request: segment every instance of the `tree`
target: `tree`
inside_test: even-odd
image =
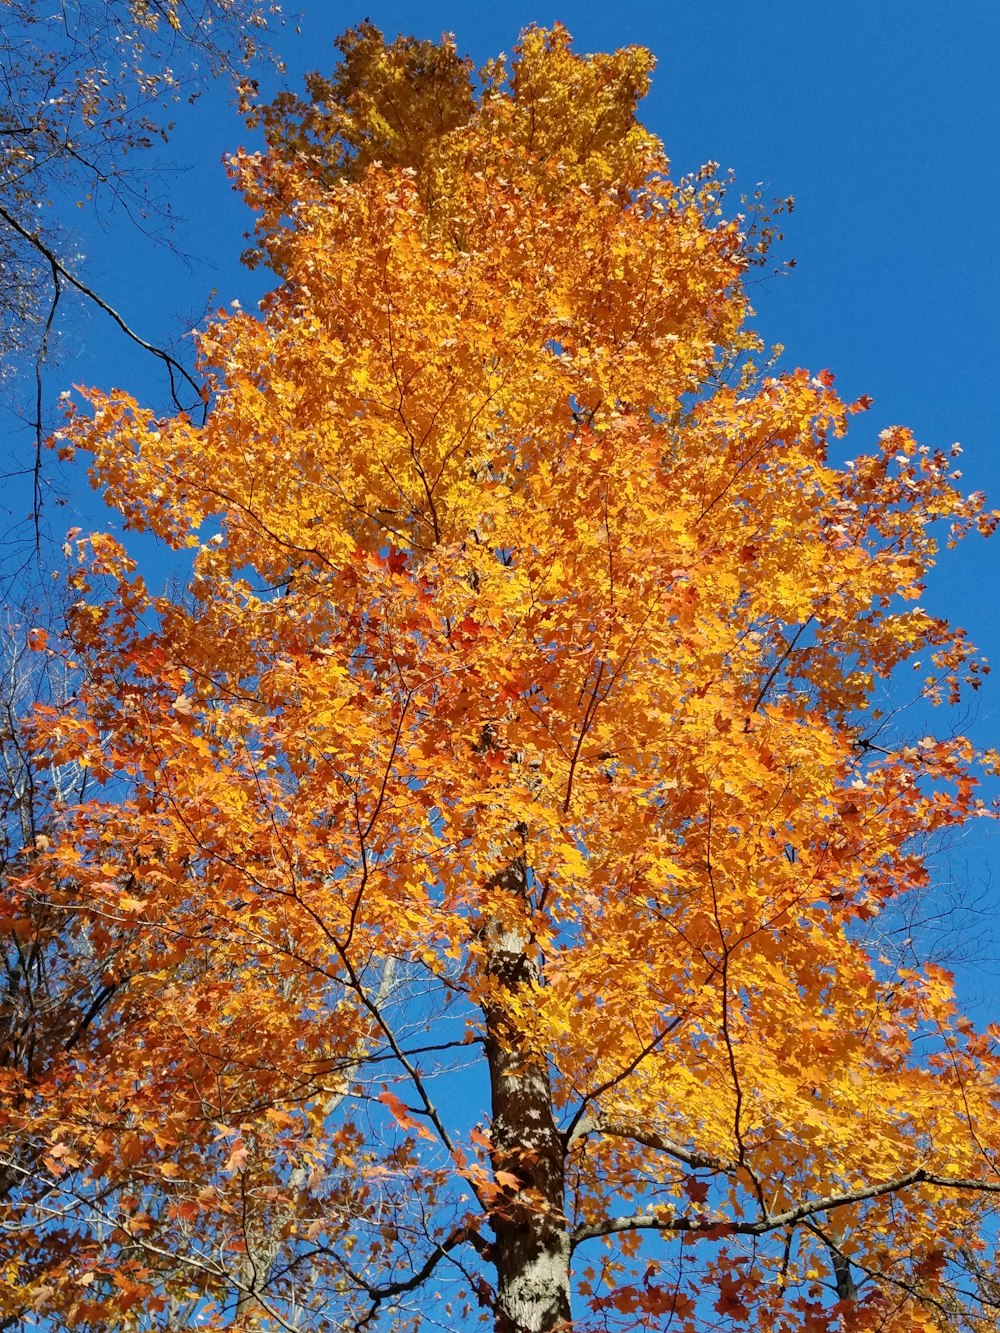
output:
[[[75,543],[67,635],[37,648],[70,659],[81,683],[70,706],[37,709],[31,738],[42,763],[79,765],[89,784],[7,891],[14,924],[43,907],[76,923],[115,992],[101,1029],[36,1072],[2,1070],[4,1161],[23,1183],[6,1204],[0,1254],[8,1319],[36,1310],[54,1327],[389,1328],[492,1322],[499,1333],[595,1328],[995,1329],[989,1249],[1000,1191],[996,1028],[979,1031],[958,1011],[949,974],[881,954],[871,928],[885,908],[928,882],[927,841],[989,811],[976,788],[998,762],[959,737],[897,738],[876,703],[908,664],[928,705],[953,701],[986,670],[961,632],[916,605],[939,544],[997,520],[957,487],[954,461],[894,427],[849,462],[838,461],[850,415],[827,375],[758,373],[743,281],[755,244],[722,211],[714,175],[674,184],[661,146],[635,119],[652,63],[644,50],[579,58],[562,28],[526,32],[511,63],[487,66],[479,89],[451,43],[385,42],[367,24],[343,38],[339,71],[263,112],[268,151],[234,159],[234,171],[259,216],[257,255],[279,278],[261,317],[222,312],[200,340],[213,400],[206,422],[158,417],[124,393],[93,394],[63,432],[63,449],[90,451],[94,480],[128,524],[193,557],[184,595],[152,596],[124,547],[102,534]]]
[[[175,401],[198,402],[199,383],[170,351],[147,340],[97,289],[80,254],[72,223],[75,207],[89,210],[105,227],[124,220],[161,242],[171,215],[161,190],[162,159],[149,150],[169,137],[174,104],[195,99],[213,77],[243,80],[262,54],[260,43],[271,6],[251,0],[207,0],[203,5],[84,0],[52,7],[29,0],[0,0],[0,378],[5,390],[4,408],[27,422],[34,436],[34,458],[18,447],[14,426],[5,498],[10,508],[1,576],[6,612],[0,693],[0,878],[7,886],[46,842],[54,810],[74,797],[74,766],[32,772],[22,738],[22,709],[35,697],[56,705],[72,691],[71,677],[55,659],[30,661],[26,629],[53,623],[51,588],[42,572],[50,548],[42,517],[43,496],[53,483],[43,468],[43,436],[52,413],[44,372],[58,356],[65,297],[87,301],[164,366]],[[96,952],[85,922],[36,898],[21,901],[17,917],[0,911],[0,1067],[16,1080],[32,1079],[91,1040],[117,989],[109,974],[114,955]],[[21,1206],[38,1186],[38,1165],[45,1142],[30,1134],[21,1135],[0,1172],[0,1201],[18,1192]]]
[[[249,70],[261,61],[267,18],[278,10],[269,0],[74,0],[54,8],[32,0],[0,0],[0,379],[15,383],[14,397],[34,432],[32,540],[38,551],[42,502],[42,446],[48,414],[42,375],[55,350],[62,299],[75,296],[98,308],[124,335],[153,355],[166,373],[175,405],[197,403],[200,386],[169,349],[154,344],[97,290],[83,263],[66,217],[73,206],[92,209],[105,225],[124,218],[161,241],[171,213],[162,188],[162,162],[148,150],[168,139],[177,103],[195,100],[220,75],[249,91]]]

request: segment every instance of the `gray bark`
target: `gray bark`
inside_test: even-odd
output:
[[[490,1216],[496,1240],[492,1248],[497,1274],[496,1333],[550,1333],[571,1328],[569,1273],[571,1242],[564,1210],[565,1148],[553,1115],[550,1077],[544,1053],[534,1048],[512,1011],[515,1004],[527,1009],[540,979],[527,923],[525,866],[523,860],[514,863],[495,883],[502,912],[486,924],[487,974],[492,984],[485,1010],[487,1055],[492,1097],[492,1164],[495,1171],[517,1176],[519,1187],[506,1189]]]

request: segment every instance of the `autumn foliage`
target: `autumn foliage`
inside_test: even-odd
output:
[[[98,960],[103,1000],[0,1069],[0,1316],[71,1328],[466,1328],[483,1318],[503,1333],[574,1329],[935,1330],[996,1328],[989,1251],[1000,1189],[996,1030],[977,1031],[956,1009],[950,975],[879,944],[879,921],[928,885],[927,850],[979,812],[982,759],[965,739],[907,733],[879,711],[894,688],[947,706],[983,669],[963,637],[918,601],[939,544],[994,521],[957,488],[954,458],[918,445],[905,429],[854,425],[828,374],[758,372],[743,277],[759,250],[712,173],[673,183],[661,145],[634,118],[652,66],[644,50],[578,57],[563,30],[533,31],[476,82],[452,45],[383,40],[367,25],[343,38],[340,69],[258,113],[269,147],[232,163],[258,221],[254,258],[278,277],[261,313],[222,312],[201,337],[208,420],[158,419],[124,393],[89,393],[61,445],[91,455],[94,480],[131,530],[152,532],[191,564],[183,592],[156,595],[112,536],[74,540],[69,577],[74,599],[65,638],[35,646],[73,661],[78,685],[71,707],[39,710],[31,733],[40,766],[83,765],[90,782],[5,885],[4,916],[25,957],[55,957],[50,986],[72,1013],[75,959]]]

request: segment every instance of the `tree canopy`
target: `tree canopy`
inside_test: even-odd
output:
[[[155,595],[120,542],[94,533],[70,547],[68,628],[34,644],[76,674],[71,703],[37,708],[29,737],[41,769],[87,775],[5,885],[4,919],[23,943],[23,969],[58,947],[48,1003],[65,1021],[65,1039],[12,1047],[0,1065],[1,1316],[69,1328],[395,1328],[492,1324],[502,1333],[566,1329],[985,1330],[997,1327],[990,1250],[1000,1192],[996,1028],[978,1029],[959,1012],[948,973],[888,953],[876,928],[892,905],[927,886],[932,840],[985,813],[978,778],[998,762],[948,731],[902,738],[879,709],[905,666],[927,702],[948,708],[985,669],[962,633],[918,604],[939,547],[997,519],[958,487],[954,460],[892,426],[848,460],[842,440],[867,402],[843,403],[828,373],[760,371],[744,280],[761,247],[722,207],[714,173],[675,183],[661,144],[635,118],[652,66],[641,48],[582,58],[563,29],[533,30],[478,78],[450,42],[386,41],[366,24],[342,38],[339,70],[259,113],[268,149],[235,156],[232,170],[259,218],[254,254],[279,280],[259,316],[221,311],[199,340],[212,403],[205,422],[159,417],[124,392],[90,392],[61,435],[64,451],[90,453],[95,483],[132,530],[152,532],[192,563],[182,593]]]

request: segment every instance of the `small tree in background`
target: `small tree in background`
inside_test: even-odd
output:
[[[75,0],[52,6],[40,0],[0,0],[0,385],[6,390],[4,406],[27,423],[34,438],[29,448],[14,446],[8,476],[14,479],[0,578],[6,599],[23,602],[31,548],[41,565],[42,512],[51,481],[42,475],[43,440],[52,417],[44,377],[57,348],[66,301],[83,301],[161,364],[176,408],[199,403],[199,385],[177,355],[149,340],[149,331],[135,327],[132,312],[121,313],[87,270],[70,217],[83,208],[104,227],[125,221],[164,246],[169,240],[171,215],[162,157],[149,150],[168,141],[179,104],[196,101],[214,79],[227,78],[234,92],[252,88],[249,72],[269,58],[265,42],[268,19],[279,12],[272,0]]]
[[[980,498],[957,491],[952,460],[893,427],[848,464],[830,458],[850,416],[827,376],[756,374],[742,278],[756,245],[721,213],[714,177],[672,184],[661,146],[634,118],[652,63],[642,49],[581,59],[562,29],[526,33],[510,65],[490,64],[479,88],[451,45],[384,41],[367,25],[343,38],[340,70],[263,113],[269,151],[233,163],[259,221],[256,257],[279,277],[261,318],[222,314],[200,340],[213,397],[207,422],[157,419],[125,394],[93,395],[63,443],[92,453],[95,482],[128,523],[194,555],[185,597],[153,597],[122,547],[103,535],[79,543],[65,652],[82,680],[72,706],[39,710],[32,739],[48,763],[82,765],[90,784],[8,894],[12,920],[44,907],[80,924],[116,989],[101,1032],[33,1074],[4,1069],[1,1132],[8,1161],[34,1142],[0,1231],[3,1312],[39,1311],[52,1327],[415,1328],[489,1321],[502,1333],[580,1328],[982,1330],[995,1327],[984,1260],[999,1190],[995,1036],[962,1018],[943,970],[899,967],[863,945],[863,925],[927,879],[922,843],[985,810],[975,793],[981,761],[965,739],[891,740],[872,699],[902,664],[917,662],[930,701],[953,700],[981,669],[962,635],[916,605],[941,533],[993,527]]]

